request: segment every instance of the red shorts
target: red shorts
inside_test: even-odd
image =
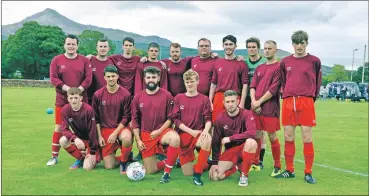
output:
[[[55,106],[55,124],[60,125],[61,125],[62,121],[62,118],[61,113],[62,107]]]
[[[147,148],[142,151],[141,150],[142,156],[143,160],[144,159],[148,157],[154,156],[156,154],[164,154],[164,149],[161,143],[160,142],[161,138],[168,132],[174,130],[170,128],[167,128],[157,137],[153,139],[151,139],[150,134],[152,132],[145,131],[141,131],[141,139],[144,144],[146,147]]]
[[[124,128],[118,132],[117,140],[116,142],[112,144],[113,143],[108,143],[108,139],[110,135],[114,132],[115,128],[101,128],[101,134],[105,141],[105,145],[106,146],[102,147],[102,156],[105,157],[111,154],[115,154],[116,150],[121,148],[121,145],[119,141],[119,136],[123,131],[127,131],[131,132],[130,129],[126,128]]]
[[[282,108],[282,126],[286,126],[290,125],[295,127],[300,125],[313,127],[316,126],[315,110],[313,98],[309,97],[300,96],[298,97],[290,97],[283,99]]]
[[[255,115],[256,130],[262,130],[266,131],[270,133],[276,132],[276,131],[280,130],[280,119],[276,117],[268,117]]]
[[[223,104],[224,96],[224,92],[216,92],[214,96],[213,105],[212,118],[212,122],[215,122],[216,119],[219,114],[225,110],[224,103]],[[240,96],[238,96],[238,101],[240,100]],[[238,103],[239,105],[239,102]]]
[[[180,163],[182,165],[191,162],[195,160],[195,155],[194,151],[196,147],[196,144],[200,136],[200,133],[196,138],[191,135],[191,134],[184,132],[183,132],[179,134],[180,138],[180,147],[181,147],[179,155]]]
[[[219,159],[219,161],[229,161],[235,164],[237,164],[238,160],[241,159],[242,159],[243,150],[245,143],[242,143],[242,144],[229,149],[224,151],[220,156]]]

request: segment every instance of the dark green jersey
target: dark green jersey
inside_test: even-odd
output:
[[[251,61],[250,58],[248,58],[244,61],[247,63],[249,70],[248,74],[249,78],[249,87],[252,81],[253,75],[256,68],[257,67],[262,64],[266,63],[267,61],[268,60],[264,57],[260,56],[260,58],[256,61]],[[250,89],[248,86],[248,91],[247,96],[250,96],[249,89]]]

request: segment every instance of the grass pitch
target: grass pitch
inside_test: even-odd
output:
[[[368,195],[368,103],[344,103],[333,100],[316,102],[317,118],[317,127],[313,129],[313,137],[315,152],[313,175],[317,180],[317,184],[313,185],[307,184],[303,179],[303,172],[304,166],[301,136],[299,127],[296,131],[295,179],[275,179],[269,176],[273,167],[270,146],[267,142],[267,151],[264,158],[265,166],[261,172],[250,172],[249,177],[249,187],[238,187],[238,181],[239,175],[235,174],[224,181],[216,182],[209,181],[207,172],[203,174],[204,186],[198,187],[192,184],[192,177],[183,176],[181,169],[174,169],[171,175],[172,182],[165,184],[159,184],[162,172],[152,175],[146,175],[143,181],[137,182],[130,181],[127,177],[119,175],[119,169],[105,170],[101,162],[96,169],[87,172],[83,170],[70,171],[68,168],[75,160],[62,149],[59,158],[59,163],[54,166],[45,166],[51,155],[51,139],[54,126],[54,115],[48,115],[45,110],[50,107],[54,109],[55,90],[50,88],[2,88],[2,194],[7,195],[15,194],[20,195],[80,195],[84,194],[95,195],[119,195],[123,194],[136,195],[140,194],[151,195],[232,195],[259,194],[268,195],[275,194],[344,195],[352,194]],[[283,131],[278,132],[283,156],[284,148]],[[286,166],[283,158],[282,158],[282,167]],[[138,149],[134,148],[134,152],[136,155]]]

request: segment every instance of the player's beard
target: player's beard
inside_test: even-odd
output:
[[[179,59],[179,56],[176,56],[176,55],[172,57],[172,60],[176,62],[179,61],[180,57]]]
[[[235,109],[229,108],[231,109],[227,109],[228,112],[232,114],[233,114],[237,111],[237,107],[233,108]]]
[[[153,91],[158,87],[158,83],[150,82],[146,85],[146,88],[151,91]],[[153,85],[150,85],[151,84]]]

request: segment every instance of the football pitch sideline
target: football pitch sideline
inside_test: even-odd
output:
[[[208,179],[208,172],[203,173],[204,186],[199,187],[192,184],[192,176],[183,176],[181,168],[174,168],[171,177],[171,182],[164,184],[159,183],[162,172],[152,175],[146,175],[142,181],[134,182],[119,174],[119,169],[105,170],[102,162],[93,171],[85,171],[81,169],[72,171],[68,169],[75,160],[62,149],[59,158],[59,163],[54,166],[47,166],[46,163],[51,155],[51,139],[54,126],[54,115],[48,115],[45,110],[50,107],[54,109],[55,95],[55,90],[51,88],[13,88],[7,87],[2,89],[2,195],[120,195],[124,194],[133,195],[143,194],[148,195],[263,195],[292,195],[368,195],[368,103],[345,103],[334,100],[325,101],[317,100],[316,105],[317,127],[313,129],[313,136],[315,155],[313,170],[313,175],[318,183],[313,185],[306,183],[303,179],[304,162],[300,127],[296,131],[295,179],[275,179],[270,176],[273,166],[269,140],[264,159],[264,169],[259,172],[252,171],[249,175],[249,187],[238,187],[239,174],[237,173],[222,181],[213,182]],[[277,133],[281,144],[282,162],[282,170],[284,169],[285,163],[283,156],[284,148],[283,129]],[[136,144],[134,143],[134,154],[137,154]]]

